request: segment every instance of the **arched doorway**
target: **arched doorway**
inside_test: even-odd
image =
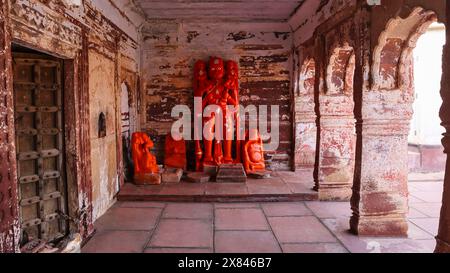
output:
[[[126,181],[130,181],[132,177],[132,172],[133,168],[132,167],[131,150],[130,146],[131,136],[131,118],[130,95],[129,97],[130,91],[128,85],[125,81],[121,85],[121,129],[122,147],[123,151],[122,152],[124,165],[123,163],[123,174]]]

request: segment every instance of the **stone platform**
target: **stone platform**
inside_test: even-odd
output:
[[[312,190],[313,186],[313,178],[312,173],[306,172],[273,172],[271,178],[263,179],[259,179],[247,178],[246,183],[219,183],[215,182],[197,183],[191,183],[183,180],[179,183],[163,183],[160,185],[155,185],[137,186],[127,182],[121,189],[117,197],[119,201],[160,201],[183,202],[261,202],[284,201],[312,201],[318,199],[318,193]]]

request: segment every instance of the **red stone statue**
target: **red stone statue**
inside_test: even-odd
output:
[[[164,163],[166,167],[171,168],[177,168],[181,169],[186,170],[186,147],[184,139],[179,140],[175,140],[174,137],[178,139],[179,136],[173,136],[170,132],[165,139],[165,159]]]
[[[237,140],[238,117],[237,112],[228,112],[228,106],[238,107],[239,103],[239,79],[238,64],[233,61],[227,61],[225,67],[223,59],[216,57],[211,57],[208,63],[208,73],[206,76],[206,63],[202,61],[196,61],[194,68],[194,82],[193,84],[195,97],[202,97],[202,110],[211,105],[220,107],[208,117],[203,117],[203,124],[205,128],[205,132],[203,144],[203,149],[200,141],[195,141],[196,163],[196,170],[200,171],[204,165],[215,166],[225,163],[241,162],[240,147],[240,143],[236,143],[236,158],[234,161],[232,152],[233,146],[233,140]],[[221,130],[223,140],[215,138],[216,130]],[[222,116],[222,120],[216,120],[220,117],[217,111],[221,111]],[[223,128],[218,128],[219,124],[223,124]]]
[[[239,68],[237,63],[233,61],[226,61],[226,71],[227,79],[225,83],[225,89],[222,98],[222,106],[224,113],[224,119],[225,117],[224,126],[225,137],[224,148],[224,162],[228,163],[237,162],[235,163],[241,162],[241,151],[240,147],[241,142],[237,138],[237,133],[239,129],[239,117],[238,113],[239,99]],[[232,145],[233,139],[236,140],[236,159],[237,160],[233,161],[232,154]],[[236,111],[232,113],[228,113],[226,106],[229,105],[234,106]]]
[[[225,89],[224,84],[224,77],[225,73],[223,59],[216,57],[211,57],[209,61],[209,71],[208,69],[209,80],[203,92],[203,109],[210,105],[218,106],[221,105],[222,96]],[[223,156],[221,140],[214,137],[215,131],[220,129],[215,126],[217,124],[218,112],[213,112],[210,117],[203,117],[204,124],[209,123],[210,125],[208,130],[205,130],[204,151],[203,165],[219,165],[223,163]],[[214,151],[213,148],[213,142],[214,144]]]
[[[208,83],[206,67],[206,63],[200,60],[195,63],[194,68],[194,79],[193,81],[194,97],[201,98],[203,97],[203,94],[206,89],[206,84]],[[202,171],[202,163],[203,153],[200,140],[198,140],[200,136],[195,136],[195,147],[196,167],[196,171]],[[202,113],[198,112],[199,117],[197,118],[202,118]],[[194,131],[196,134],[198,132]]]
[[[134,164],[134,175],[147,174],[158,174],[159,170],[157,165],[155,156],[151,154],[150,150],[154,145],[153,141],[150,139],[146,133],[138,132],[132,134],[132,142],[131,146],[132,150],[132,157]]]
[[[251,129],[246,135],[246,139],[245,144],[242,151],[243,163],[246,173],[250,173],[265,172],[265,165],[264,158],[263,143],[260,135],[257,129]]]

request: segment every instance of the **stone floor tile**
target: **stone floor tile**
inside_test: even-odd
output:
[[[322,218],[331,218],[346,217],[350,217],[352,214],[350,203],[351,202],[325,202],[315,201],[311,201],[309,202],[305,202],[305,204],[317,217]]]
[[[241,209],[215,209],[215,226],[216,230],[270,230],[266,220],[265,216],[260,208],[245,208]]]
[[[407,186],[412,187],[415,189],[417,189],[413,191],[432,192],[443,192],[443,182],[411,182],[407,184],[409,185]]]
[[[414,224],[413,222],[409,221],[408,224],[408,238],[413,239],[417,239],[426,240],[433,239],[434,237],[433,235]]]
[[[424,203],[415,203],[410,205],[410,207],[429,217],[438,218],[440,217],[440,215],[442,204],[440,203],[426,203],[422,202]]]
[[[275,202],[273,203],[262,203],[261,205],[266,216],[299,216],[312,215],[312,212],[305,206],[303,202],[283,202],[279,203]]]
[[[408,197],[408,202],[410,206],[414,204],[421,203],[425,203],[424,201],[410,194]]]
[[[282,244],[282,249],[284,253],[348,253],[348,252],[343,246],[338,243],[298,243],[294,244]]]
[[[211,253],[213,252],[211,248],[146,248],[144,251],[144,253]]]
[[[280,243],[309,243],[332,242],[336,242],[336,239],[318,219],[312,216],[304,216],[302,217],[269,217],[268,219],[274,233]]]
[[[408,217],[409,219],[420,218],[426,218],[430,216],[426,215],[418,210],[412,207],[410,207],[409,210]]]
[[[82,253],[141,253],[143,250],[151,234],[151,231],[119,231],[106,230],[95,233],[94,235],[87,243],[82,249]]]
[[[147,248],[159,247],[163,248],[168,247],[191,248],[212,248],[213,240],[213,228],[211,220],[201,219],[203,220],[181,219],[161,219],[161,220]]]
[[[442,202],[442,192],[426,192],[420,191],[422,192],[411,192],[410,195],[415,197],[426,202],[434,203],[438,203]]]
[[[369,237],[357,236],[351,233],[350,232],[348,226],[348,219],[342,218],[337,219],[327,219],[323,220],[325,224],[331,231],[348,250],[353,253],[412,253],[416,252],[421,253],[428,253],[430,249],[417,241],[421,241],[407,238],[397,238],[375,237]]]
[[[162,217],[165,218],[193,219],[212,219],[213,213],[213,205],[206,203],[168,203],[166,207],[163,212]]]
[[[95,222],[95,227],[100,230],[106,229],[111,230],[152,230],[155,226],[158,219],[161,213],[162,209],[158,208],[128,208],[116,207],[109,210],[101,217]]]
[[[282,252],[280,248],[277,241],[273,235],[271,231],[216,231],[215,236],[215,252],[222,253],[275,253]]]
[[[422,248],[427,249],[426,253],[434,253],[434,251],[436,247],[436,239],[432,238],[434,239],[420,240],[416,240],[416,241],[421,247]]]
[[[420,228],[424,230],[434,236],[436,236],[438,231],[439,222],[439,218],[420,218],[416,219],[411,219],[409,220]]]

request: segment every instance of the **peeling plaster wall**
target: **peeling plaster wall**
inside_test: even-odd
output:
[[[174,119],[170,115],[173,106],[180,104],[193,105],[192,75],[194,62],[199,59],[208,60],[209,56],[216,56],[237,61],[240,66],[240,102],[245,106],[250,104],[257,105],[278,105],[280,109],[280,147],[275,151],[266,151],[268,165],[274,169],[290,169],[292,132],[290,102],[290,86],[291,52],[292,40],[288,26],[284,24],[250,23],[169,23],[161,21],[154,21],[143,28],[143,60],[142,105],[141,126],[143,130],[149,133],[156,144],[155,152],[160,163],[163,159],[163,136],[169,132]],[[193,162],[194,156],[192,148],[187,154]]]
[[[91,141],[91,156],[93,189],[93,215],[94,219],[103,214],[109,207],[117,190],[118,181],[117,162],[116,132],[117,124],[115,117],[117,109],[115,102],[115,85],[114,80],[115,66],[114,62],[95,52],[89,51],[89,72],[90,78],[89,85]],[[106,137],[102,138],[98,138],[98,120],[100,112],[106,114]]]
[[[121,113],[120,109],[121,101],[121,85],[124,81],[130,86],[129,105],[136,105],[136,98],[139,61],[137,56],[140,55],[139,47],[134,39],[138,36],[137,30],[128,17],[121,17],[115,6],[101,6],[101,10],[97,9],[98,4],[85,7],[88,21],[92,27],[89,35],[88,52],[89,74],[89,97],[91,161],[93,212],[93,219],[100,217],[111,205],[124,179],[123,174],[121,127]],[[99,137],[99,117],[102,113],[106,115],[106,137]],[[105,14],[112,17],[117,22],[123,25],[125,33],[112,22]],[[129,122],[136,123],[136,115],[133,111],[133,119]],[[130,26],[135,32],[130,31]]]

